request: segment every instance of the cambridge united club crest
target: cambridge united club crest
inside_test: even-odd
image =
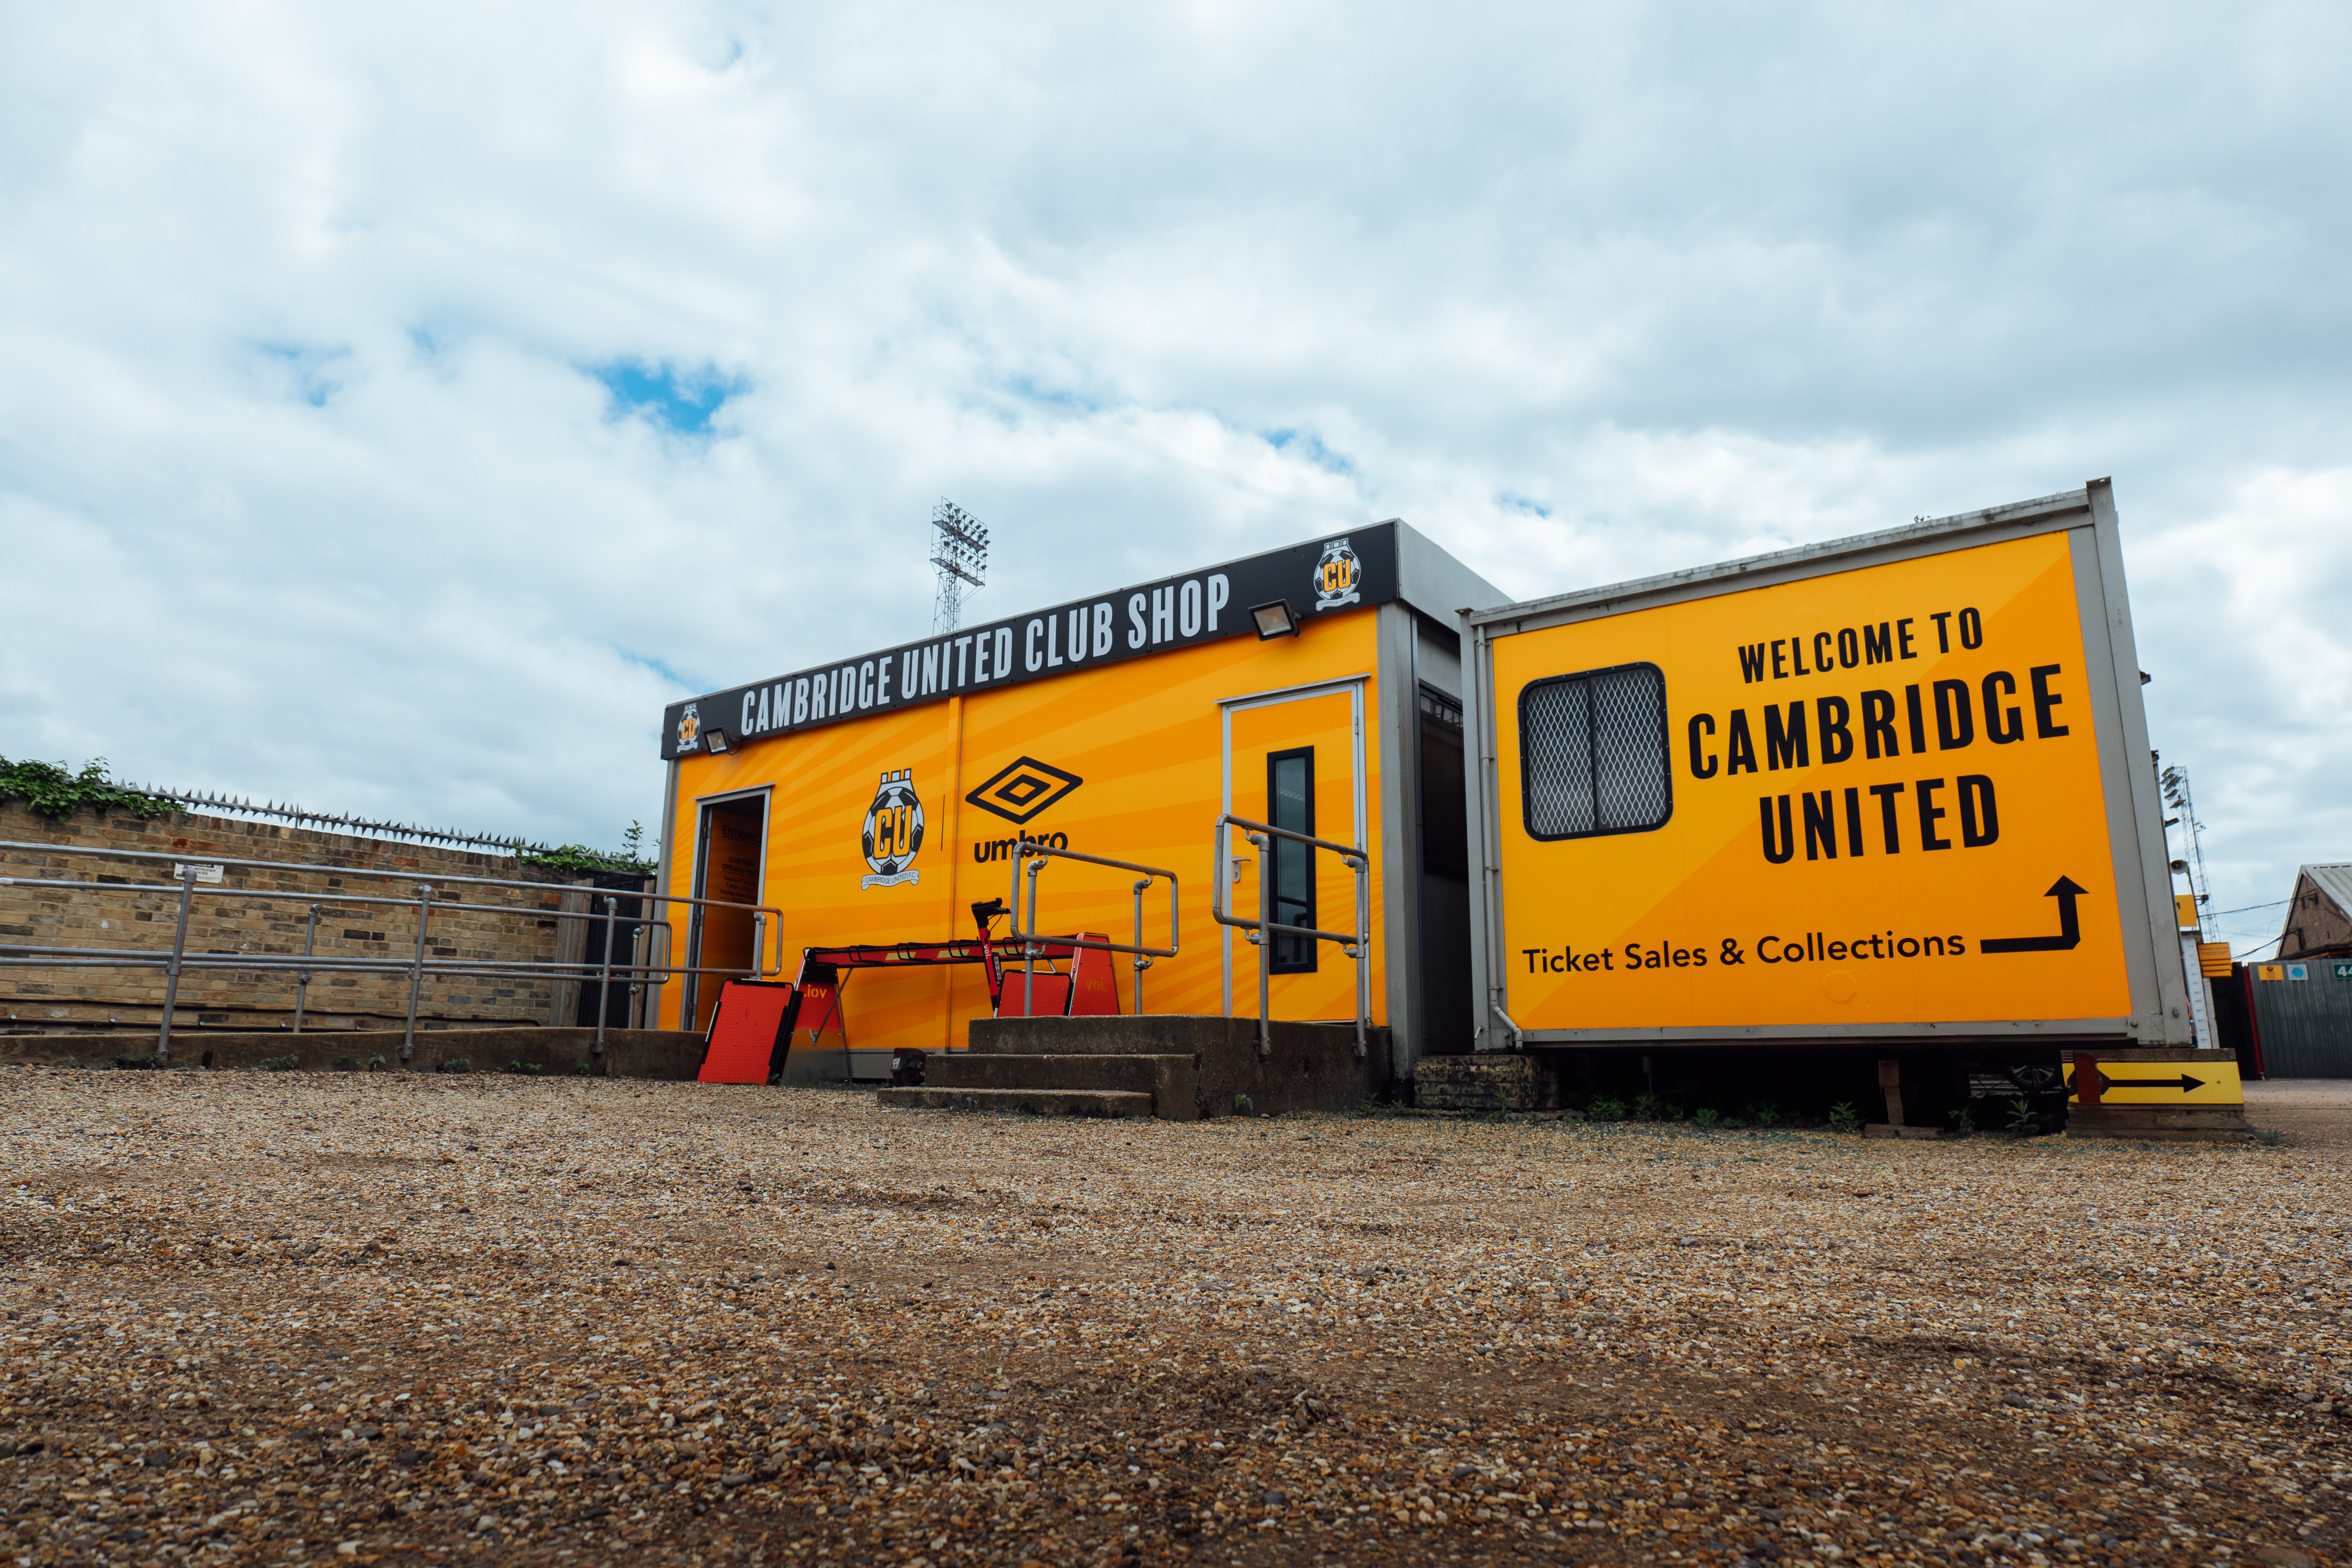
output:
[[[679,721],[676,751],[682,753],[695,749],[699,732],[698,705],[688,702]]]
[[[861,889],[919,883],[919,873],[911,867],[923,841],[924,817],[920,802],[911,784],[910,768],[883,773],[864,820],[862,843],[864,857],[872,872],[861,879]]]
[[[1361,562],[1345,537],[1326,543],[1315,569],[1314,583],[1317,598],[1315,607],[1318,613],[1360,602],[1360,584],[1362,573]]]

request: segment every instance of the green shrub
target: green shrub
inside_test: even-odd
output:
[[[335,1069],[347,1071],[354,1068],[355,1061],[352,1056],[346,1054],[338,1056],[333,1058],[332,1065]]]
[[[2274,1129],[2250,1129],[2250,1135],[2257,1142],[2264,1146],[2275,1148],[2283,1145],[2284,1140],[2282,1131]]]
[[[1769,1128],[1777,1124],[1781,1119],[1781,1109],[1772,1102],[1759,1102],[1749,1106],[1747,1118],[1757,1126]]]
[[[1859,1131],[1863,1124],[1853,1102],[1839,1102],[1830,1110],[1828,1120],[1833,1131],[1848,1133]]]
[[[1969,1108],[1964,1107],[1948,1111],[1948,1117],[1955,1133],[1963,1135],[1972,1132],[1975,1129],[1974,1120]]]
[[[1649,1121],[1670,1121],[1679,1120],[1678,1114],[1673,1106],[1655,1093],[1645,1092],[1634,1097],[1630,1109],[1631,1120]]]
[[[299,1058],[298,1055],[289,1054],[283,1057],[266,1058],[257,1063],[257,1069],[267,1072],[281,1072],[296,1070],[299,1066]]]
[[[1623,1101],[1612,1098],[1595,1098],[1588,1104],[1586,1114],[1590,1120],[1595,1121],[1622,1121],[1627,1118],[1628,1109]]]
[[[472,1072],[473,1068],[469,1058],[460,1057],[445,1060],[436,1067],[436,1071],[442,1073],[464,1074]]]
[[[1744,1118],[1735,1116],[1724,1118],[1720,1124],[1723,1128],[1739,1130],[1747,1128],[1750,1123]]]
[[[543,1069],[540,1064],[513,1060],[509,1063],[507,1070],[510,1075],[524,1076],[534,1076],[542,1074]]]
[[[150,1070],[157,1068],[159,1064],[153,1052],[144,1054],[118,1056],[113,1060],[113,1064],[118,1069],[130,1070]]]
[[[383,1068],[387,1065],[385,1058],[380,1054],[373,1054],[368,1057],[364,1065],[365,1070],[373,1071]]]
[[[1241,1116],[1255,1116],[1254,1101],[1248,1095],[1237,1095],[1234,1099],[1234,1110],[1235,1114]]]
[[[1713,1128],[1720,1123],[1723,1120],[1720,1112],[1712,1107],[1697,1109],[1692,1115],[1693,1121],[1702,1127]]]
[[[2027,1134],[2039,1130],[2039,1124],[2029,1100],[2023,1095],[2011,1100],[2006,1130],[2013,1133]]]
[[[173,814],[181,805],[173,799],[120,786],[109,777],[105,758],[91,760],[78,773],[68,773],[62,763],[13,762],[0,756],[0,803],[20,798],[37,815],[60,822],[85,805],[102,817],[110,810],[121,810],[135,817],[149,818]]]

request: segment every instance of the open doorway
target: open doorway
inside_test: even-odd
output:
[[[693,896],[744,906],[760,902],[767,808],[766,793],[704,802],[699,815]],[[688,975],[687,993],[695,1030],[706,1030],[729,971],[749,975],[756,970],[756,924],[751,909],[696,905],[689,944],[691,967],[703,972]]]
[[[1423,1036],[1420,1049],[1423,1055],[1468,1053],[1474,1045],[1465,758],[1462,707],[1454,699],[1426,684],[1419,688],[1420,929]]]

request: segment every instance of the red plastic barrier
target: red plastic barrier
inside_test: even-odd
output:
[[[799,993],[789,984],[730,979],[725,982],[706,1037],[706,1048],[697,1080],[704,1083],[765,1084],[781,1072],[790,1047],[790,1037],[799,1003]]]

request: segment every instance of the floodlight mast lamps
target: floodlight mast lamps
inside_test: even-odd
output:
[[[968,586],[973,590],[984,585],[989,542],[987,526],[943,498],[935,509],[931,521],[937,534],[930,561],[937,572],[937,594],[932,631],[935,635],[957,629],[961,621],[961,605]]]
[[[2198,820],[2187,769],[2177,764],[2164,769],[2159,778],[2166,802],[2179,812],[2178,820],[2187,830],[2189,852],[2187,862],[2174,861],[2175,869],[2187,872],[2200,917],[2200,941],[2205,934],[2202,921],[2210,907],[2210,895],[2201,855],[2201,823]]]

